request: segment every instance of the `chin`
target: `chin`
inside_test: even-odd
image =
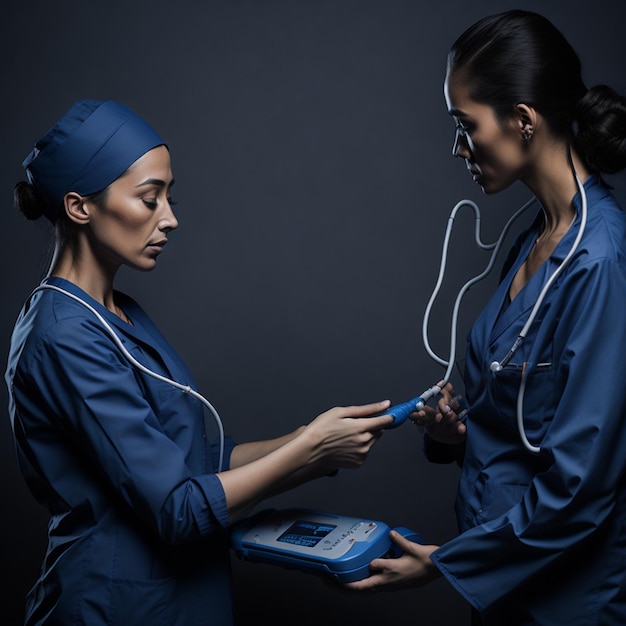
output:
[[[152,259],[154,260],[144,262],[140,264],[136,264],[131,267],[137,271],[144,272],[151,272],[156,268],[157,264],[156,259]]]
[[[484,179],[481,177],[477,183],[482,190],[485,195],[493,195],[501,192],[509,188],[516,180],[498,178],[500,179]]]
[[[492,185],[482,183],[477,184],[485,195],[493,195],[498,193],[504,189],[503,187],[495,187]]]

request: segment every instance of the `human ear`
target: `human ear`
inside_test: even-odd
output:
[[[537,116],[534,108],[522,103],[516,105],[517,124],[518,124],[522,139],[525,141],[529,141],[535,131],[536,127]]]
[[[89,222],[90,214],[86,198],[75,192],[68,192],[63,198],[65,212],[69,219],[76,224],[85,224]]]

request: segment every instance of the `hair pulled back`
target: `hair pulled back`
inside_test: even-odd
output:
[[[447,60],[447,74],[458,73],[466,83],[472,99],[493,107],[497,116],[504,120],[510,115],[517,104],[524,103],[534,107],[546,121],[552,132],[561,137],[570,137],[574,146],[592,169],[606,173],[615,173],[626,168],[626,99],[609,87],[602,85],[587,89],[582,79],[581,64],[577,54],[559,30],[546,18],[536,13],[522,10],[512,10],[483,18],[468,29],[456,40],[450,49]]]
[[[55,231],[59,242],[73,242],[74,226],[63,210],[63,205],[59,205],[55,210],[51,211],[47,199],[39,192],[35,186],[28,182],[24,181],[20,181],[15,185],[13,197],[14,207],[28,220],[37,220],[43,216],[55,227]],[[101,194],[95,194],[96,197]]]
[[[55,228],[58,237],[61,242],[72,242],[75,226],[66,215],[62,204],[51,211],[47,200],[37,189],[34,185],[25,181],[20,181],[15,185],[13,198],[15,207],[26,219],[33,221],[45,216]],[[101,191],[88,195],[89,199],[98,206],[104,206],[108,193],[108,187]]]
[[[46,200],[38,190],[31,184],[24,181],[19,181],[14,188],[14,206],[27,220],[36,220],[45,215],[46,215]]]

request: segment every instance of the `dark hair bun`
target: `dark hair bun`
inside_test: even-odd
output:
[[[599,171],[610,174],[616,173],[626,168],[626,99],[610,87],[603,84],[590,88],[579,103],[577,114],[578,130],[576,141],[579,148],[586,156],[590,166]]]
[[[44,215],[45,200],[37,190],[30,184],[24,181],[16,183],[14,190],[14,206],[19,211],[29,220],[36,220]]]

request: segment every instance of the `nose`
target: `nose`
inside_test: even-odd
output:
[[[176,229],[178,227],[179,223],[169,202],[167,202],[164,212],[159,221],[159,230],[166,233]]]
[[[466,135],[458,130],[456,130],[453,144],[452,155],[456,157],[467,159],[471,156],[471,154],[467,140]]]

